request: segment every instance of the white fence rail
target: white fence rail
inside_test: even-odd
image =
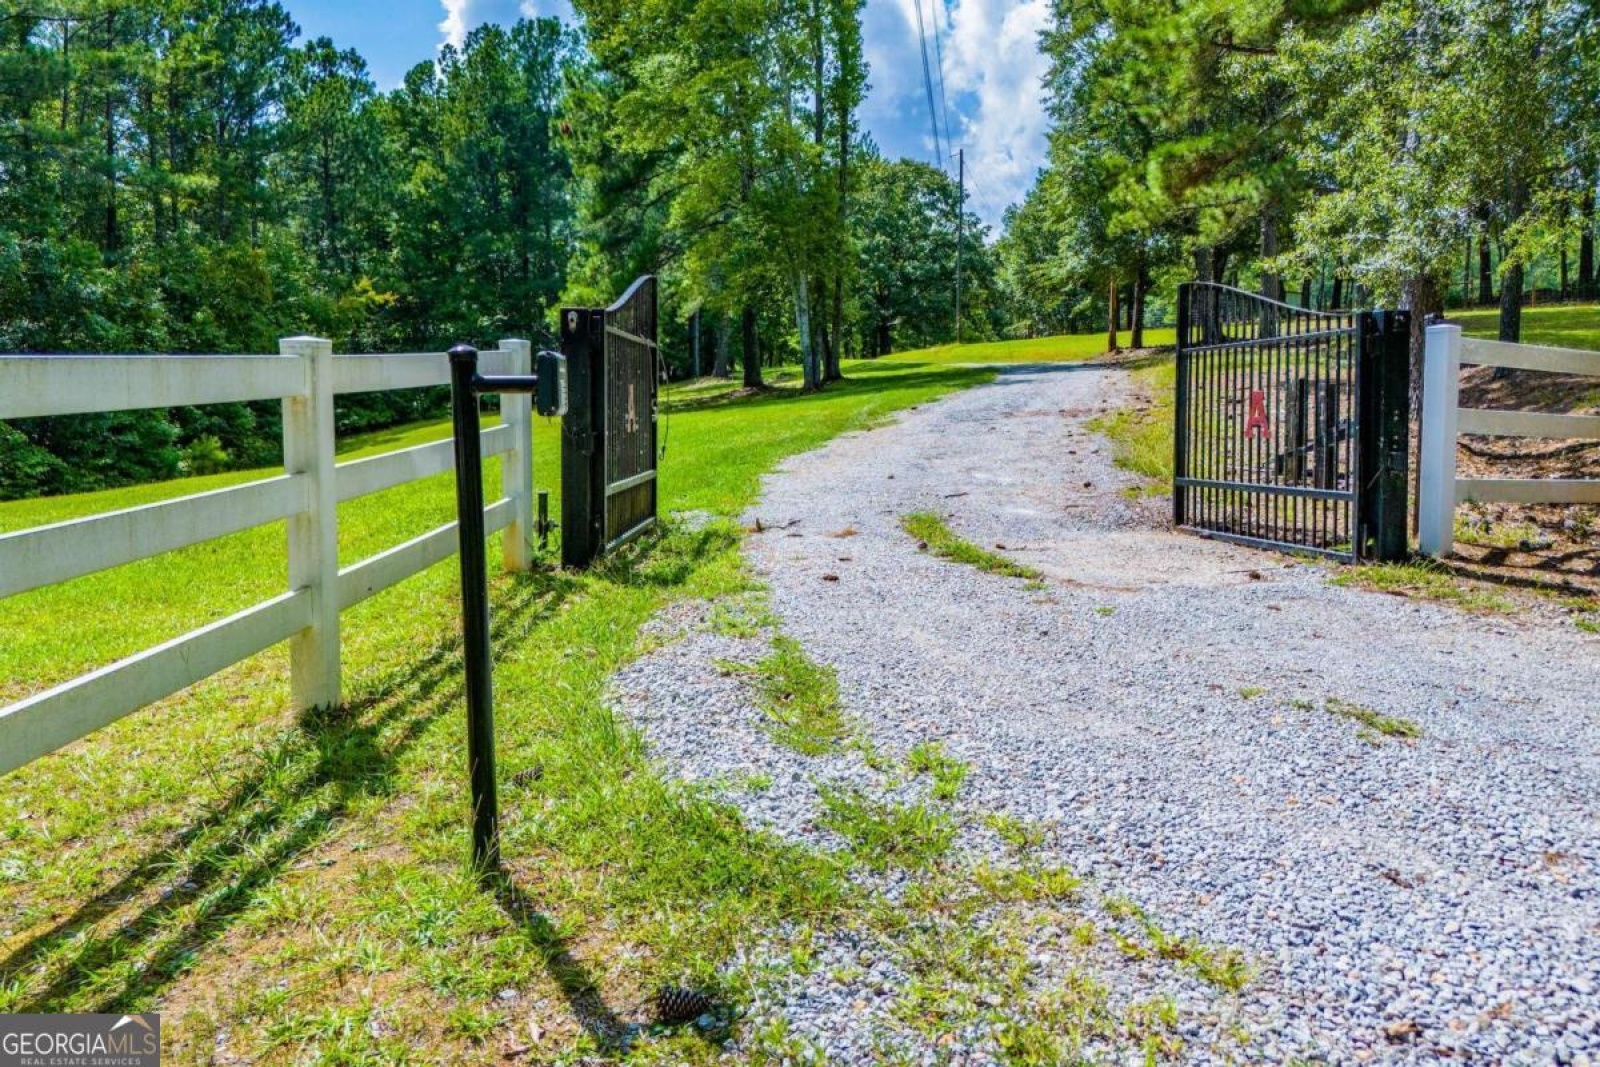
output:
[[[454,469],[453,442],[447,440],[341,464],[335,462],[334,398],[340,394],[449,385],[449,365],[443,353],[334,356],[330,342],[313,338],[285,339],[277,356],[0,356],[0,420],[228,402],[282,400],[285,474],[256,482],[0,535],[0,600],[277,521],[288,521],[289,590],[273,599],[0,709],[0,774],[4,774],[283,641],[290,642],[292,695],[296,709],[335,705],[341,690],[339,619],[341,611],[445,559],[457,550],[457,525],[452,522],[342,570],[337,565],[337,504]],[[502,397],[502,424],[482,432],[485,455],[502,455],[502,498],[486,507],[487,532],[504,531],[504,564],[510,570],[531,566],[532,502],[532,411],[528,396]],[[479,356],[483,374],[532,374],[530,342],[507,339]]]
[[[1457,477],[1457,440],[1459,433],[1532,438],[1600,440],[1600,417],[1503,410],[1461,408],[1459,393],[1460,367],[1467,364],[1600,377],[1600,353],[1463,338],[1459,325],[1435,325],[1427,329],[1424,365],[1419,517],[1419,547],[1423,554],[1441,558],[1454,550],[1454,510],[1459,503],[1489,501],[1535,504],[1600,504],[1600,480],[1565,479],[1463,478]]]

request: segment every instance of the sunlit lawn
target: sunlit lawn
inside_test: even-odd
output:
[[[287,712],[286,654],[274,649],[0,780],[0,1012],[161,1009],[169,1062],[499,1062],[505,1047],[537,1045],[528,1063],[587,1044],[577,1019],[597,1030],[663,980],[716,986],[729,954],[778,922],[823,919],[847,894],[835,862],[748,831],[734,814],[662,775],[603,700],[608,676],[640,650],[640,626],[670,601],[747,589],[735,517],[754,499],[761,475],[783,458],[941,394],[986,380],[990,372],[900,359],[847,367],[850,380],[808,397],[789,385],[754,397],[730,397],[725,383],[671,389],[661,485],[665,510],[707,512],[709,525],[670,522],[666,533],[583,576],[550,571],[494,579],[499,740],[509,882],[490,892],[467,875],[456,566],[446,562],[345,614],[345,710],[298,721]],[[284,531],[279,524],[0,602],[0,699],[15,699],[284,590]],[[454,518],[448,474],[341,506],[341,560],[347,564]],[[262,471],[0,506],[0,529],[11,530],[247,480]],[[347,442],[345,457],[445,437],[440,422]],[[536,432],[536,485],[556,488],[557,426],[540,420]],[[703,1062],[716,1050],[690,1034],[660,1037],[661,1062]]]
[[[1523,307],[1521,324],[1521,343],[1559,347],[1600,350],[1600,304]],[[1460,324],[1467,336],[1494,338],[1498,336],[1498,310],[1491,308],[1448,313],[1447,320]]]
[[[1091,334],[1066,335],[1042,338],[943,346],[884,357],[888,360],[946,364],[1012,364],[1046,362],[1066,362],[1088,360],[1107,353],[1108,338],[1105,331]],[[1175,344],[1175,331],[1171,328],[1145,328],[1144,345],[1152,348]],[[1130,333],[1121,331],[1118,341],[1125,346],[1129,343]]]

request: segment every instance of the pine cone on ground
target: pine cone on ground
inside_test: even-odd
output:
[[[698,991],[678,986],[666,986],[658,991],[654,999],[654,1013],[657,1022],[668,1025],[679,1024],[691,1021],[711,1011],[714,1006],[710,997]]]

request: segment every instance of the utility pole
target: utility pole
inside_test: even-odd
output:
[[[964,239],[964,201],[965,197],[964,176],[964,147],[958,150],[958,186],[957,237],[955,283],[955,344],[961,344],[961,293],[962,255]]]
[[[698,380],[701,375],[701,309],[697,308],[692,317],[691,323],[692,333],[692,348],[693,378]]]

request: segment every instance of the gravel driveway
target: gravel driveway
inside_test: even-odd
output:
[[[898,756],[932,739],[971,768],[955,802],[963,855],[999,854],[983,816],[998,812],[1050,828],[1042,848],[1105,895],[1125,896],[1177,934],[1242,949],[1256,975],[1237,995],[1131,962],[1103,961],[1111,988],[1130,998],[1154,982],[1184,1010],[1185,1061],[1600,1064],[1600,639],[1529,619],[1491,617],[1328,584],[1328,568],[1168,532],[1155,502],[1134,500],[1088,419],[1127,398],[1128,379],[1115,368],[1027,368],[791,460],[767,481],[746,555],[769,589],[778,627],[837,673],[844,702],[878,748]],[[874,780],[875,772],[850,753],[809,760],[770,741],[744,687],[716,663],[760,655],[749,640],[678,619],[680,635],[618,678],[618,700],[677,774],[719,782],[755,823],[828,847],[814,821],[817,782]],[[889,1048],[913,1061],[987,1062],[997,1056],[978,1030],[923,1049],[863,999],[863,990],[893,999],[898,971],[844,937],[823,952],[861,964],[848,974],[777,981],[765,1005],[839,1061],[878,1062]],[[958,534],[1044,572],[1044,588],[930,557],[900,528],[899,518],[918,509],[940,511]],[[1336,711],[1358,707],[1416,724],[1419,739],[1385,738]],[[758,790],[725,785],[754,773],[771,779]],[[1049,979],[1049,958],[1029,959]]]

